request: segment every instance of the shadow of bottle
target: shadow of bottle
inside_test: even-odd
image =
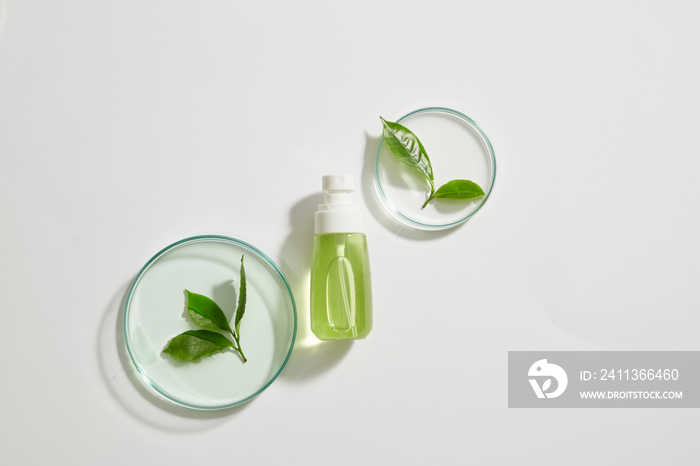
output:
[[[324,201],[321,192],[302,198],[292,208],[290,214],[291,232],[283,244],[280,256],[286,277],[294,293],[297,309],[298,321],[297,336],[293,352],[287,365],[280,378],[290,381],[302,381],[313,378],[325,372],[343,359],[353,344],[352,340],[332,341],[321,341],[314,336],[310,328],[309,294],[311,262],[313,249],[314,223],[314,214],[318,205]],[[292,268],[286,265],[293,264]]]

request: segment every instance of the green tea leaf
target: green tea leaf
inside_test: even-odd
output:
[[[421,142],[414,133],[405,127],[397,123],[389,122],[380,117],[383,125],[383,138],[390,150],[400,161],[406,165],[414,168],[422,173],[431,187],[431,194],[434,186],[434,177],[431,163]]]
[[[188,361],[193,361],[219,352],[228,347],[233,347],[233,343],[229,339],[218,333],[207,330],[193,330],[184,332],[170,340],[163,352],[168,354],[177,359]]]
[[[246,278],[244,264],[244,255],[241,258],[240,283],[238,301],[237,309],[236,309],[234,322],[235,332],[239,339],[240,337],[240,323],[243,316],[245,312],[246,303],[247,299],[247,293]]]
[[[203,329],[210,330],[221,330],[231,332],[231,328],[225,315],[219,306],[212,300],[208,297],[185,290],[187,297],[187,303],[188,313],[193,322]]]
[[[461,199],[459,200],[471,199],[483,196],[485,191],[477,184],[469,180],[452,180],[439,188],[434,194],[434,198],[453,199]]]
[[[225,315],[219,306],[211,299],[205,296],[185,290],[186,294],[188,314],[194,322],[204,330],[186,331],[172,339],[163,351],[180,360],[191,361],[214,354],[229,347],[238,352],[243,362],[248,362],[241,348],[240,337],[239,333],[241,320],[245,312],[247,297],[247,289],[244,265],[244,255],[241,259],[240,286],[238,304],[235,315],[234,325],[236,332],[232,330]],[[217,332],[224,331],[231,334],[233,341]]]

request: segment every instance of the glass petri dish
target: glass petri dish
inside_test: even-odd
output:
[[[124,311],[124,336],[128,353],[140,376],[147,385],[169,401],[188,408],[203,410],[225,409],[245,403],[263,392],[279,375],[290,357],[296,336],[297,318],[295,303],[289,284],[277,265],[263,252],[246,242],[223,236],[196,236],[179,241],[158,252],[140,271],[129,289]],[[241,346],[249,362],[243,364],[237,353],[229,350],[192,362],[179,361],[162,352],[171,338],[185,331],[197,328],[187,316],[184,289],[205,295],[217,302],[229,319],[235,310],[239,287],[241,256],[245,256],[247,295],[246,313],[240,323]]]
[[[487,136],[471,118],[455,110],[439,107],[430,107],[414,111],[400,118],[397,122],[411,130],[421,141],[430,159],[434,174],[436,189],[454,179],[468,179],[478,184],[485,191],[483,197],[468,201],[462,200],[435,199],[422,209],[429,193],[429,186],[416,170],[401,163],[391,152],[382,139],[377,152],[374,181],[376,192],[383,206],[396,220],[412,228],[424,230],[441,230],[454,227],[473,217],[487,201],[495,182],[496,166],[494,150]]]

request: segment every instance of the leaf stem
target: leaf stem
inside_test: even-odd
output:
[[[435,198],[435,194],[434,183],[431,182],[430,184],[431,188],[430,194],[424,204],[422,205],[421,210],[423,210],[428,204],[431,201]]]
[[[247,361],[247,359],[242,351],[242,350],[239,345],[238,351],[243,360],[243,363],[246,363]]]
[[[230,332],[236,344],[234,348],[240,355],[243,361],[243,363],[247,363],[247,359],[242,351],[239,337],[233,332]]]

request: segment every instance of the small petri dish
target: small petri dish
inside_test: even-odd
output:
[[[296,336],[297,318],[295,303],[289,284],[277,265],[264,252],[245,242],[225,236],[195,236],[172,244],[159,252],[141,269],[129,289],[124,310],[124,336],[129,356],[146,385],[171,402],[189,408],[201,410],[225,409],[245,403],[260,394],[278,377],[290,357]],[[243,255],[246,274],[247,304],[240,328],[241,346],[248,360],[245,365],[235,351],[227,350],[193,362],[179,361],[162,352],[171,338],[185,331],[197,329],[187,315],[184,289],[208,296],[216,301],[230,320],[235,310],[239,290],[240,264]]]
[[[467,179],[476,183],[484,190],[485,196],[472,200],[435,199],[423,208],[430,191],[429,186],[417,171],[399,161],[391,152],[382,138],[377,152],[374,181],[375,189],[383,206],[391,216],[404,225],[421,230],[441,230],[451,228],[466,222],[478,212],[488,199],[495,181],[496,165],[494,150],[487,136],[471,118],[455,110],[439,107],[430,107],[414,111],[400,118],[397,122],[409,129],[420,139],[430,159],[435,179],[435,189],[453,179]]]

